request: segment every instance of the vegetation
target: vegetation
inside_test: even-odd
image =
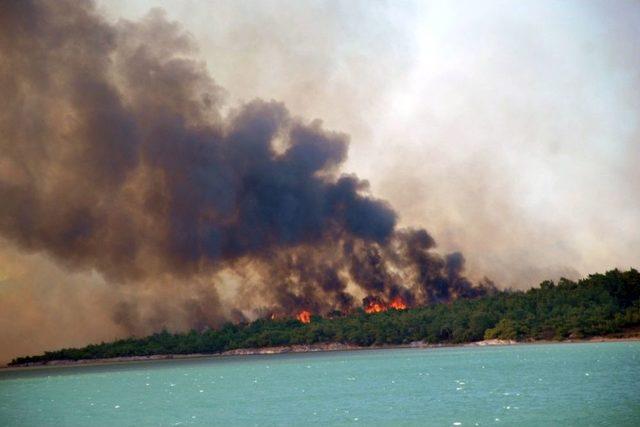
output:
[[[365,346],[389,344],[405,344],[415,341],[425,341],[431,343],[462,343],[493,338],[515,340],[556,340],[614,334],[640,325],[640,273],[634,269],[624,272],[616,270],[590,276],[578,282],[562,279],[557,284],[548,280],[527,291],[500,291],[475,299],[461,299],[453,302],[402,310],[390,310],[383,313],[367,314],[362,310],[346,315],[335,313],[330,317],[313,316],[310,323],[304,324],[294,319],[267,320],[259,319],[250,323],[226,324],[219,329],[175,334],[165,331],[143,338],[132,338],[78,348],[63,349],[34,356],[15,358],[10,365],[61,360],[70,360],[170,354],[215,353],[241,348],[336,342]]]

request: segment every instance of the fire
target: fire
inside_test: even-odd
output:
[[[400,296],[396,296],[398,297],[393,298],[389,304],[389,307],[398,310],[405,310],[407,307],[406,302]]]
[[[388,309],[387,305],[380,297],[368,297],[363,300],[364,309],[366,313],[378,313],[386,311]]]
[[[383,302],[379,302],[375,301],[370,303],[365,307],[365,312],[368,313],[379,313],[387,310],[387,308],[384,304]]]
[[[364,311],[369,314],[374,313],[378,313],[387,311],[388,309],[405,310],[407,307],[407,305],[403,298],[399,296],[397,296],[388,303],[384,302],[382,299],[375,297],[371,297],[365,298],[364,303]]]
[[[311,312],[306,310],[301,310],[297,315],[297,319],[302,323],[306,324],[311,322]]]

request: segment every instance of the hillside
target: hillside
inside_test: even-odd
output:
[[[15,358],[9,365],[21,365],[59,360],[99,359],[134,356],[206,353],[212,354],[236,349],[328,343],[341,343],[365,347],[375,345],[397,345],[420,341],[431,343],[462,343],[494,338],[523,341],[576,339],[620,333],[628,329],[640,326],[640,273],[634,269],[624,272],[615,270],[602,274],[595,274],[577,282],[562,279],[557,283],[546,281],[527,291],[499,291],[474,299],[462,299],[449,303],[398,310],[393,308],[379,313],[367,313],[361,309],[349,314],[334,313],[326,317],[312,315],[308,324],[293,318],[277,319],[259,319],[249,323],[227,324],[218,329],[174,334],[165,331],[142,338],[130,338],[111,342],[47,352],[41,355]]]

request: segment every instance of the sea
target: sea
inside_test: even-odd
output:
[[[168,360],[92,366],[53,367],[6,370],[0,373],[0,425],[7,426],[346,426],[640,426],[640,342],[624,342],[548,344],[531,344],[496,347],[464,347],[343,351],[315,353],[216,357],[186,360]]]

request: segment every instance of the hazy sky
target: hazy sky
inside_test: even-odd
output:
[[[460,250],[466,256],[468,273],[474,280],[487,276],[503,287],[527,288],[547,278],[576,277],[613,268],[640,267],[640,3],[629,1],[389,1],[155,1],[111,0],[98,2],[98,6],[112,24],[121,19],[138,20],[157,7],[189,31],[210,74],[225,91],[225,109],[231,110],[255,98],[283,101],[294,116],[324,121],[324,128],[350,134],[349,156],[343,169],[371,182],[371,194],[389,201],[399,214],[400,224],[427,228],[443,253]],[[28,253],[0,236],[0,362],[16,355],[114,338],[125,333],[113,320],[112,310],[132,289],[111,284],[95,271],[70,271],[65,264],[43,252]],[[181,291],[166,277],[167,284],[136,288],[137,296],[170,305]],[[210,285],[205,283],[189,288],[196,293]]]
[[[210,72],[227,93],[228,106],[257,97],[281,100],[304,118],[321,118],[326,126],[352,135],[347,169],[371,181],[373,193],[389,200],[399,212],[402,223],[427,227],[443,250],[463,250],[473,276],[487,275],[504,286],[527,287],[546,277],[577,276],[614,267],[625,268],[640,264],[640,95],[640,6],[637,2],[577,1],[340,2],[259,1],[120,1],[98,3],[111,19],[141,17],[152,7],[163,7],[169,18],[181,22],[193,35]]]

